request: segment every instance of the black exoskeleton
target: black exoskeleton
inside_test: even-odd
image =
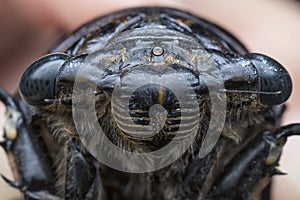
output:
[[[94,20],[82,26],[63,40],[46,55],[31,64],[26,70],[20,80],[20,92],[13,97],[0,87],[0,99],[6,106],[6,120],[3,128],[5,140],[0,143],[10,158],[15,181],[2,177],[12,186],[18,188],[23,192],[25,199],[43,199],[47,200],[74,199],[81,200],[104,199],[179,199],[231,200],[254,199],[258,197],[269,198],[270,183],[274,175],[284,174],[277,169],[284,144],[289,136],[300,134],[300,123],[280,127],[281,119],[285,109],[285,103],[292,91],[292,84],[290,76],[283,66],[273,59],[265,55],[249,52],[236,38],[219,26],[186,12],[169,8],[145,7],[119,11]]]

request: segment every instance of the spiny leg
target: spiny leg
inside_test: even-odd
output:
[[[76,140],[71,139],[67,142],[66,140],[63,159],[65,159],[64,162],[65,167],[63,167],[59,170],[65,170],[64,175],[65,177],[63,178],[64,196],[66,200],[85,200],[104,199],[105,195],[103,191],[102,185],[99,172],[99,163],[86,152],[84,152]]]
[[[24,117],[24,113],[22,109],[20,109],[18,100],[14,100],[4,89],[0,87],[0,100],[5,104],[6,108],[4,131],[4,141],[0,142],[9,158],[15,181],[9,180],[3,176],[2,177],[7,183],[13,187],[20,189],[24,195],[24,199],[35,199],[56,200],[61,199],[54,195],[53,178],[51,166],[45,152],[40,143],[37,136],[26,121]]]
[[[232,165],[227,171],[225,175],[217,186],[215,190],[212,194],[219,196],[226,196],[233,193],[233,191],[237,191],[236,195],[238,199],[241,197],[245,198],[246,197],[252,199],[261,195],[262,199],[268,199],[270,194],[267,192],[260,193],[265,186],[270,187],[268,184],[271,179],[273,175],[285,175],[277,169],[278,163],[281,155],[282,149],[288,137],[295,135],[300,135],[300,124],[291,124],[277,129],[273,132],[265,132],[259,139],[252,143],[251,142],[246,151],[242,152],[238,159],[235,160]],[[247,187],[246,191],[251,187],[252,192],[248,194],[242,190]],[[258,179],[255,181],[251,185],[252,179]],[[235,190],[234,188],[239,188],[239,190]],[[259,184],[253,184],[256,182]]]

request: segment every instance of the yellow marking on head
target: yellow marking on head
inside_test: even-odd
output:
[[[114,55],[116,56],[107,57],[103,58],[104,62],[112,63],[117,61],[119,59],[119,55]]]
[[[165,61],[167,63],[173,63],[174,61],[174,55],[172,54],[168,54],[167,56],[166,54]]]
[[[126,54],[127,50],[128,49],[124,48],[122,50],[122,62],[125,62],[126,58]]]
[[[158,92],[158,103],[161,105],[163,105],[164,99],[164,90],[162,85],[159,85]]]
[[[203,60],[203,56],[198,54],[196,56],[195,54],[192,58],[192,62],[199,63]]]

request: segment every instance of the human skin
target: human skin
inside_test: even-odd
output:
[[[25,1],[9,0],[1,0],[0,5],[0,56],[1,60],[0,69],[0,84],[12,93],[17,91],[19,79],[27,66],[33,61],[45,53],[63,34],[73,30],[84,22],[112,11],[129,7],[150,5],[157,6],[168,6],[186,10],[203,17],[220,25],[238,37],[251,51],[266,54],[280,62],[290,72],[294,86],[292,95],[288,101],[288,108],[282,124],[300,122],[300,105],[297,101],[300,95],[300,61],[299,57],[300,47],[300,4],[290,1],[250,0],[228,0],[224,1],[212,0],[169,0],[149,1],[133,0],[129,1],[119,0],[108,1],[92,0],[76,0],[68,1],[54,0],[50,1],[30,0]],[[300,169],[300,160],[297,153],[300,149],[300,138],[295,137],[288,140],[283,153],[279,168],[289,174],[286,176],[276,177],[273,186],[273,200],[287,199],[292,200],[300,199]],[[0,179],[0,193],[3,199],[11,199],[17,196],[16,192]],[[0,173],[10,176],[5,156],[1,150],[1,158]],[[4,107],[0,106],[2,112]]]

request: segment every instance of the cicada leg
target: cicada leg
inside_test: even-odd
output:
[[[269,184],[272,179],[272,176],[277,175],[286,175],[277,169],[284,144],[285,144],[289,136],[300,135],[300,124],[292,124],[281,127],[272,132],[270,131],[264,132],[263,134],[248,145],[233,162],[230,167],[225,170],[227,171],[216,186],[216,188],[212,194],[219,196],[226,196],[231,197],[228,199],[234,199],[230,196],[235,193],[235,197],[246,199],[253,199],[263,194],[263,199],[270,198],[268,191]],[[262,192],[265,187],[267,187],[266,191]]]
[[[21,190],[25,199],[35,199],[56,200],[61,199],[55,195],[54,182],[51,161],[47,158],[45,150],[37,137],[25,119],[23,110],[19,106],[18,101],[14,100],[4,89],[0,87],[0,100],[6,105],[6,120],[4,124],[4,141],[1,142],[1,146],[5,149],[7,156],[9,157],[10,165],[12,169],[15,181],[11,181],[3,176],[4,179],[8,184]]]
[[[105,195],[101,183],[99,171],[99,163],[86,152],[83,152],[82,149],[76,140],[71,139],[68,141],[66,141],[65,146],[62,153],[64,154],[62,158],[62,164],[65,166],[60,166],[61,170],[65,170],[62,174],[65,176],[62,185],[64,196],[66,200],[96,200],[105,199]]]
[[[270,182],[274,175],[286,175],[277,169],[283,147],[288,137],[294,135],[300,135],[300,124],[292,124],[287,126],[281,127],[273,131],[266,131],[259,134],[249,141],[248,141],[246,145],[239,147],[239,145],[227,145],[232,141],[225,139],[221,139],[218,145],[209,156],[202,158],[196,158],[192,160],[183,176],[183,178],[178,195],[187,196],[200,199],[222,199],[226,200],[241,199],[254,199],[259,197],[262,199],[266,200],[270,199]]]

